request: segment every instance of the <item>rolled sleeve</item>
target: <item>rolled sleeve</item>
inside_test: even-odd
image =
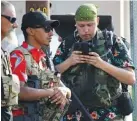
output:
[[[64,46],[64,42],[62,42],[58,48],[54,57],[53,60],[54,65],[57,65],[61,63],[66,59],[65,51],[64,48],[65,50]]]
[[[25,82],[27,81],[27,77],[26,68],[27,68],[26,63],[24,56],[22,52],[18,50],[16,50],[12,52],[10,56],[11,66],[13,67],[11,67],[13,74],[16,74],[18,76],[20,81]]]
[[[125,68],[130,67],[134,69],[135,68],[132,60],[130,56],[129,51],[125,44],[122,40],[122,37],[121,39],[117,39],[117,40],[113,47],[113,57],[115,58],[112,59],[112,63],[117,66],[123,68]]]

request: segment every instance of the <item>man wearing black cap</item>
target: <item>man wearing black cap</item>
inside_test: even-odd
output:
[[[48,20],[46,15],[45,14],[41,12],[36,11],[34,12],[30,12],[24,15],[22,20],[22,24],[21,28],[23,32],[25,38],[25,42],[19,47],[11,53],[11,59],[12,69],[13,73],[17,74],[20,80],[21,88],[19,98],[20,96],[20,101],[24,101],[30,104],[26,107],[22,105],[18,107],[13,109],[13,112],[14,120],[20,121],[22,120],[31,121],[35,120],[36,121],[42,120],[40,118],[40,114],[42,114],[43,115],[39,108],[39,103],[34,103],[34,101],[37,101],[41,99],[50,100],[50,103],[54,103],[62,107],[63,106],[67,103],[67,98],[70,98],[71,94],[70,90],[68,88],[61,86],[60,81],[54,80],[54,76],[49,69],[45,59],[45,53],[41,50],[41,46],[44,45],[48,46],[51,40],[51,38],[53,34],[52,30],[59,25],[59,21],[55,20]],[[30,86],[29,88],[29,79],[33,81],[35,80],[33,87],[31,82],[31,88]],[[39,81],[36,81],[36,78],[33,78],[32,75],[36,75],[37,76]],[[59,83],[60,87],[55,87],[55,83]],[[45,121],[49,120],[50,119],[46,119],[47,117],[45,116]],[[44,86],[49,88],[41,89],[44,88]],[[33,106],[29,109],[30,105]],[[44,104],[42,108],[44,108]],[[31,101],[32,103],[28,102]]]

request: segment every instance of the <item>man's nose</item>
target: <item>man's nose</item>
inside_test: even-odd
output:
[[[83,31],[87,33],[89,31],[88,27],[85,26],[83,29]]]
[[[52,36],[53,36],[53,30],[50,30],[49,35]]]
[[[87,28],[86,26],[84,29],[85,32],[88,32],[89,30],[88,26]]]
[[[14,23],[13,24],[13,28],[18,28],[18,23],[16,22]]]

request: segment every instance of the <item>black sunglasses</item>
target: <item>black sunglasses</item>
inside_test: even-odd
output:
[[[31,28],[43,28],[47,34],[48,33],[51,31],[53,31],[53,28],[50,26],[44,26],[46,27],[42,26],[34,26]]]
[[[15,23],[16,19],[15,17],[5,16],[7,15],[0,15],[2,16],[11,22],[12,24]]]

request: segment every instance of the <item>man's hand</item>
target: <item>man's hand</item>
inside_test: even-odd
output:
[[[81,51],[73,51],[70,57],[69,58],[69,59],[71,66],[75,65],[79,63],[85,63],[86,61],[84,57],[84,54],[83,56]]]
[[[86,63],[90,64],[98,68],[102,67],[101,66],[102,61],[103,61],[98,54],[94,52],[90,52],[89,55],[85,55],[84,57],[86,58]]]
[[[64,87],[57,87],[55,88],[54,89],[54,95],[49,99],[51,99],[51,103],[56,103],[57,105],[60,104],[64,104],[62,105],[66,104],[67,100],[66,95],[67,97],[67,93],[68,93],[66,88]]]

